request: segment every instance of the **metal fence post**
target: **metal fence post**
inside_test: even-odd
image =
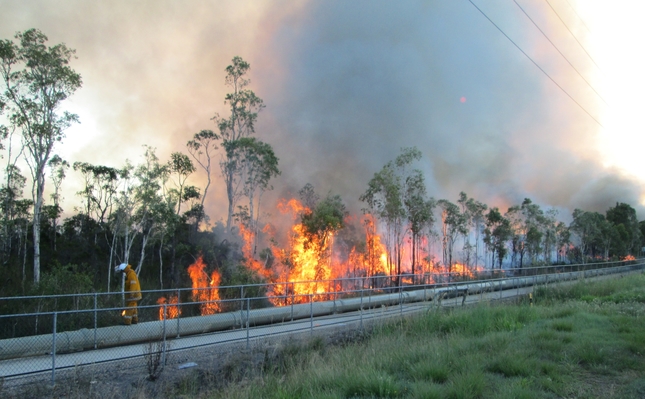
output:
[[[168,313],[167,312],[167,304],[164,303],[163,306],[164,317],[163,318],[163,325],[162,323],[163,329],[163,334],[162,341],[163,339],[162,358],[162,365],[165,365],[166,361],[166,321]],[[176,316],[179,317],[179,315]]]
[[[291,283],[291,320],[293,323],[294,305],[294,299],[295,291],[294,283]],[[287,289],[288,287],[288,282],[287,284]]]
[[[240,328],[244,328],[243,318],[244,304],[244,286],[241,286],[240,289],[240,303],[241,321],[240,319],[241,324]]]
[[[176,316],[177,322],[177,333],[176,338],[180,338],[180,330],[181,306],[180,290],[178,288],[177,291],[177,318]]]
[[[424,302],[428,301],[427,300],[426,289],[427,291],[427,283],[426,276],[424,275],[422,280],[424,289]]]
[[[313,335],[313,294],[310,294],[310,335]]]
[[[97,349],[97,293],[94,293],[94,349]]]
[[[400,276],[399,278],[399,293],[400,311],[401,316],[403,312],[403,306],[402,289],[402,280]]]
[[[250,317],[249,311],[250,313],[250,298],[247,298],[246,327],[246,346],[247,350],[248,350],[250,346],[249,342],[250,334],[250,325],[249,321]]]
[[[57,313],[54,313],[53,318],[53,323],[52,346],[52,368],[51,383],[53,387],[55,384],[55,372],[56,368],[55,364],[56,356],[56,349],[57,327]]]
[[[361,288],[360,307],[360,325],[361,331],[363,328],[363,288]]]

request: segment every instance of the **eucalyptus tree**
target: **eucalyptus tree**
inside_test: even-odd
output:
[[[443,264],[448,268],[448,272],[452,273],[454,245],[458,236],[467,234],[466,224],[467,222],[466,216],[460,210],[458,206],[446,199],[442,199],[438,201],[438,205],[441,210],[442,231]]]
[[[573,213],[573,219],[569,227],[570,231],[578,237],[579,247],[582,264],[586,263],[587,256],[593,242],[596,240],[600,233],[599,222],[602,216],[596,212],[591,212],[583,211],[579,209],[575,209]]]
[[[3,124],[0,124],[0,150],[4,150],[4,146],[3,142],[8,138],[9,132],[9,131],[8,127]],[[2,116],[4,112],[6,105],[3,94],[0,91],[0,116]]]
[[[22,199],[23,191],[26,184],[26,179],[21,173],[20,169],[14,163],[9,163],[5,168],[5,180],[0,188],[0,221],[2,229],[0,235],[2,239],[2,261],[5,265],[11,256],[15,239],[19,240],[18,249],[20,253],[20,243],[26,244],[29,222],[28,218],[33,202],[29,200]],[[26,276],[23,271],[23,281]]]
[[[94,217],[101,227],[109,217],[113,208],[120,175],[120,171],[116,168],[100,165],[95,165],[85,162],[74,162],[73,169],[80,172],[83,178],[84,188],[76,194],[83,198],[85,203],[84,209],[85,215],[89,218]]]
[[[612,246],[616,240],[620,240],[620,229],[618,229],[609,221],[603,216],[599,214],[600,216],[597,221],[597,225],[598,233],[593,243],[595,247],[596,245],[602,252],[602,256],[603,260],[609,260],[610,254],[610,250]]]
[[[492,207],[486,215],[484,234],[484,242],[491,252],[492,267],[494,268],[496,260],[500,269],[501,269],[502,263],[507,253],[506,243],[512,236],[511,224],[509,220],[503,216],[497,207]]]
[[[638,255],[640,252],[642,237],[640,230],[639,222],[637,218],[635,209],[628,204],[624,203],[616,203],[616,207],[610,207],[606,213],[606,218],[612,225],[616,226],[623,225],[626,233],[623,241],[626,248],[626,253],[619,253],[618,256],[626,256],[629,252],[633,255]]]
[[[153,148],[147,146],[144,156],[144,162],[136,167],[133,173],[137,180],[134,190],[134,197],[136,204],[136,208],[133,214],[136,228],[141,236],[140,255],[136,270],[137,274],[141,271],[150,240],[157,240],[162,248],[163,242],[170,225],[176,225],[175,203],[164,195],[163,187],[168,179],[171,172],[170,164],[161,164],[158,159]],[[159,258],[160,263],[159,274],[160,288],[163,288],[163,257],[161,252]]]
[[[547,250],[550,244],[545,246],[545,238],[551,239],[552,233],[550,225],[551,221],[551,217],[545,214],[538,204],[533,203],[529,198],[525,198],[521,205],[510,207],[505,215],[510,223],[511,232],[512,264],[516,265],[517,256],[519,259],[519,267],[523,268],[525,255],[527,255],[531,263],[535,263],[542,250]]]
[[[527,235],[529,226],[527,224],[525,219],[526,215],[522,212],[521,206],[515,205],[509,208],[505,215],[508,220],[511,233],[511,263],[512,267],[517,267],[522,268],[524,263],[524,258],[527,251]]]
[[[34,282],[40,282],[40,227],[45,185],[45,170],[55,144],[63,140],[66,129],[73,123],[78,122],[78,116],[65,111],[60,112],[61,104],[82,85],[81,76],[70,67],[69,62],[76,52],[62,43],[49,48],[46,44],[48,37],[36,28],[15,34],[16,43],[8,39],[0,41],[0,72],[4,86],[3,102],[5,102],[11,124],[21,131],[22,143],[26,150],[25,158],[31,171],[33,182],[32,188],[33,212]]]
[[[304,212],[301,216],[301,221],[306,239],[305,245],[315,242],[319,246],[318,262],[315,279],[320,281],[328,277],[323,274],[324,269],[322,265],[327,265],[331,266],[332,240],[333,235],[345,226],[344,220],[348,213],[341,197],[330,193],[323,199],[315,204],[313,209]]]
[[[187,155],[179,152],[173,152],[167,166],[175,186],[171,191],[175,199],[177,209],[175,214],[180,215],[182,203],[194,197],[194,189],[189,189],[188,195],[186,195],[187,181],[190,175],[196,171],[195,166]]]
[[[558,210],[551,208],[544,213],[544,216],[541,220],[541,227],[543,234],[543,242],[542,246],[543,252],[543,259],[546,264],[551,264],[553,260],[553,251],[557,244],[557,220]]]
[[[521,210],[524,215],[527,251],[532,264],[536,262],[537,258],[541,251],[541,247],[543,236],[543,232],[541,228],[545,221],[544,213],[538,204],[533,203],[530,199],[526,198],[521,205]]]
[[[61,189],[62,183],[66,176],[66,171],[70,166],[69,162],[63,159],[58,155],[54,155],[48,163],[50,170],[50,178],[54,186],[54,191],[50,196],[53,202],[53,206],[56,213],[53,219],[53,229],[54,233],[53,238],[53,244],[54,250],[56,250],[57,232],[58,219],[62,211],[60,204],[62,198],[61,195]]]
[[[385,221],[387,229],[386,243],[390,257],[387,262],[391,269],[392,264],[396,264],[396,274],[401,275],[401,268],[402,246],[406,228],[407,216],[405,205],[405,198],[407,180],[410,175],[408,168],[411,163],[421,158],[421,152],[415,147],[410,148],[403,148],[400,155],[393,161],[388,162],[368,183],[368,188],[365,193],[360,196],[360,200],[368,204],[366,211],[374,215],[381,220]]]
[[[556,224],[555,229],[555,234],[556,256],[556,260],[558,263],[563,262],[567,258],[568,254],[569,247],[571,242],[571,236],[570,231],[568,227],[565,223],[560,221]]]
[[[207,181],[201,197],[201,204],[203,210],[204,204],[211,183],[212,163],[212,158],[214,157],[214,153],[218,148],[217,144],[220,137],[211,130],[203,130],[194,135],[193,139],[187,142],[188,152],[202,168],[206,172]]]
[[[237,140],[225,142],[224,145],[229,163],[234,168],[240,171],[240,177],[239,182],[241,189],[237,191],[239,196],[245,196],[248,200],[248,216],[249,226],[256,233],[257,224],[262,196],[266,190],[271,190],[270,180],[280,174],[278,167],[278,160],[271,146],[253,137],[243,137]]]
[[[481,235],[484,221],[484,212],[488,209],[487,205],[481,202],[477,201],[472,198],[469,198],[466,204],[470,217],[471,224],[475,231],[475,263],[479,262],[479,243],[481,239]]]
[[[167,164],[168,172],[168,181],[173,183],[174,187],[168,189],[169,200],[176,207],[175,212],[174,224],[170,225],[171,247],[171,274],[173,282],[179,283],[179,271],[176,265],[177,235],[177,231],[181,222],[181,205],[186,202],[199,199],[199,192],[197,188],[187,185],[187,180],[191,174],[197,170],[188,156],[182,153],[174,152]]]
[[[312,210],[320,199],[320,196],[316,193],[312,184],[308,183],[300,189],[298,193],[301,201],[304,206]]]
[[[420,170],[415,170],[405,179],[405,189],[403,201],[405,206],[411,239],[410,243],[411,247],[411,274],[415,276],[416,270],[416,266],[419,262],[418,255],[420,251],[422,230],[426,227],[431,228],[434,222],[434,208],[436,204],[433,198],[428,199],[424,176]]]
[[[264,106],[263,101],[252,91],[246,88],[251,82],[246,76],[251,66],[238,55],[232,61],[232,65],[227,66],[225,82],[233,91],[225,96],[225,102],[230,108],[230,115],[226,118],[216,115],[212,118],[218,126],[223,147],[231,147],[230,143],[250,136],[255,133],[255,125],[259,112]],[[244,170],[245,164],[237,159],[228,157],[235,154],[227,151],[220,162],[220,169],[226,185],[228,203],[227,230],[231,231],[233,216],[243,185],[242,174]]]
[[[458,203],[462,214],[465,220],[464,232],[463,236],[464,244],[463,248],[464,252],[464,263],[468,266],[470,266],[472,260],[476,265],[479,259],[479,244],[481,237],[482,228],[484,217],[484,213],[487,209],[487,205],[478,201],[473,198],[469,198],[467,194],[462,191],[459,195]],[[471,227],[474,231],[475,235],[475,242],[474,246],[470,243]],[[472,252],[474,249],[474,257]]]
[[[110,244],[110,255],[107,268],[108,272],[108,293],[110,289],[111,275],[112,269],[115,263],[129,263],[130,255],[130,251],[136,236],[133,225],[134,221],[133,216],[136,205],[134,195],[135,180],[134,175],[134,166],[126,159],[126,164],[119,172],[120,177],[115,200],[115,209],[112,213],[109,222],[112,232],[112,238]],[[116,256],[117,261],[113,262]]]
[[[13,136],[16,130],[15,126],[11,126],[11,130],[4,126],[8,145],[2,148],[6,151],[4,169],[4,180],[0,188],[0,224],[1,226],[0,235],[2,242],[3,264],[7,262],[12,250],[14,238],[22,239],[23,235],[25,243],[27,233],[26,224],[24,220],[25,212],[31,208],[32,201],[27,202],[21,200],[27,180],[21,171],[17,164],[21,156],[24,149],[21,147],[16,155],[13,145]]]
[[[470,241],[470,229],[472,224],[470,210],[468,206],[468,201],[469,199],[466,193],[462,191],[459,194],[459,198],[456,203],[459,204],[460,211],[464,218],[464,227],[462,236],[463,242],[463,263],[467,266],[469,266],[472,255],[471,254],[473,247]]]

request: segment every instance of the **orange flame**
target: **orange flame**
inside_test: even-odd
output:
[[[206,265],[203,261],[203,257],[201,255],[193,264],[189,266],[187,270],[192,282],[192,297],[195,302],[201,302],[200,309],[202,315],[210,315],[220,312],[221,308],[219,303],[220,299],[218,290],[221,279],[220,274],[216,271],[212,272],[210,279],[204,269]]]
[[[347,242],[331,235],[323,237],[306,234],[305,227],[297,221],[301,215],[312,211],[296,199],[280,200],[277,208],[284,214],[288,214],[293,224],[286,235],[279,237],[276,226],[268,224],[262,229],[262,237],[270,237],[269,244],[272,255],[264,261],[256,256],[257,229],[252,229],[242,224],[238,225],[240,237],[243,241],[242,250],[245,266],[268,283],[266,296],[275,306],[284,306],[293,303],[327,300],[338,291],[354,289],[358,287],[384,288],[398,280],[406,284],[423,284],[444,282],[449,268],[436,261],[432,251],[432,244],[425,238],[415,243],[414,252],[411,246],[411,239],[406,236],[406,243],[397,248],[400,252],[395,255],[388,253],[388,246],[393,242],[390,236],[379,234],[376,218],[370,214],[363,216],[361,222],[366,238],[359,246],[346,247]],[[202,256],[187,269],[192,281],[192,299],[200,304],[201,315],[209,315],[222,311],[219,297],[220,274],[215,270],[209,278]],[[476,277],[476,272],[483,268],[455,263],[450,269],[454,278],[472,279]],[[177,317],[181,314],[178,298],[160,298],[158,304],[165,305],[167,319]],[[400,268],[404,276],[399,280],[389,278]],[[164,317],[163,306],[159,309],[159,319]],[[288,245],[278,247],[278,242],[284,242]],[[346,218],[349,224],[355,219]],[[357,279],[343,280],[347,277]],[[289,220],[288,216],[282,220]]]
[[[174,319],[181,316],[181,309],[178,305],[178,298],[176,295],[169,298],[171,299],[166,299],[166,297],[160,297],[156,303],[160,305],[159,312],[159,320],[170,319]],[[165,318],[164,315],[164,305],[166,305],[165,308]]]
[[[625,261],[632,261],[637,259],[632,255],[630,255],[632,254],[628,255],[621,260]]]
[[[476,272],[481,270],[481,268],[474,266],[470,267],[470,268],[465,265],[458,263],[456,263],[452,265],[452,271],[453,275],[457,275],[462,277],[464,278],[473,279],[477,277],[473,271],[473,270]]]
[[[270,270],[266,269],[262,263],[254,257],[255,249],[255,233],[244,226],[241,222],[239,225],[239,233],[244,242],[242,249],[246,264],[249,269],[256,272],[265,279],[269,280],[271,276]]]
[[[324,244],[319,238],[305,236],[304,225],[297,223],[292,227],[289,239],[288,250],[280,250],[274,247],[273,252],[274,257],[283,265],[288,265],[283,275],[286,280],[287,284],[274,286],[272,302],[277,305],[283,304],[308,302],[311,295],[313,300],[324,300],[334,289],[333,285],[320,281],[336,277],[332,269],[332,258],[329,250],[329,246],[333,239],[329,236]],[[281,201],[278,206],[279,210],[283,213],[290,213],[295,221],[297,215],[311,211],[296,199],[292,199],[288,201]]]

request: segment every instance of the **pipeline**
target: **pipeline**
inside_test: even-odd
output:
[[[66,353],[154,341],[169,337],[184,336],[228,330],[246,325],[248,316],[248,326],[259,326],[333,314],[394,305],[440,299],[446,297],[461,295],[471,295],[489,292],[562,282],[611,274],[619,274],[643,269],[645,264],[635,264],[617,267],[509,278],[493,280],[454,283],[446,287],[441,287],[431,284],[419,289],[408,287],[399,292],[363,297],[357,297],[271,308],[254,309],[247,312],[230,312],[211,315],[181,318],[177,323],[175,319],[145,322],[134,325],[96,328],[96,343],[94,330],[84,329],[57,333],[55,346],[52,345],[53,335],[49,334],[0,340],[0,360],[51,354],[52,347],[56,347],[56,353]]]

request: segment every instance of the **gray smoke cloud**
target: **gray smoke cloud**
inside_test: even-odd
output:
[[[217,112],[226,116],[224,70],[233,56],[240,55],[251,64],[251,88],[266,102],[257,126],[258,137],[274,146],[283,175],[274,181],[275,191],[266,196],[267,204],[282,196],[293,195],[309,181],[323,196],[328,190],[341,195],[354,212],[361,208],[358,198],[375,172],[398,154],[401,147],[417,146],[425,156],[416,166],[424,171],[431,196],[456,200],[459,191],[503,209],[528,197],[541,205],[557,207],[565,218],[575,207],[603,212],[618,201],[631,203],[642,216],[641,182],[604,167],[596,143],[598,125],[550,81],[468,2],[426,1],[281,1],[263,2],[215,1],[211,2],[129,1],[94,2],[78,1],[0,1],[0,38],[10,38],[16,32],[35,27],[48,34],[51,43],[64,42],[78,52],[73,65],[83,76],[84,86],[71,100],[71,109],[80,114],[83,123],[70,132],[60,151],[71,161],[84,161],[120,167],[126,158],[139,163],[144,144],[155,146],[162,161],[173,151],[185,151],[185,144],[198,130],[215,127],[210,118]],[[590,91],[527,24],[518,10],[506,5],[483,4],[482,8],[592,114],[600,109]],[[215,221],[226,214],[224,185],[217,180],[209,192],[207,211]],[[565,34],[539,8],[530,8],[556,41]],[[66,201],[74,203],[75,182],[68,178]],[[572,60],[584,68],[589,62],[572,52]],[[204,176],[193,180],[201,185]]]

